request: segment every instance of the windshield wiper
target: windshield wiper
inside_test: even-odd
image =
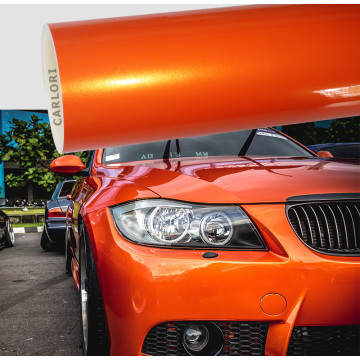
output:
[[[170,152],[170,148],[171,142],[173,140],[168,140],[165,148],[163,156],[163,160],[168,159],[169,159]],[[176,139],[176,148],[177,154],[180,154],[180,150],[179,139]]]
[[[163,160],[168,159],[169,157],[170,152],[170,148],[171,140],[168,140],[165,148],[163,156]]]
[[[245,156],[256,134],[257,130],[258,129],[253,129],[249,135],[247,139],[241,149],[238,154],[238,156]]]

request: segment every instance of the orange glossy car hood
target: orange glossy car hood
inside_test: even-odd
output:
[[[197,159],[193,158],[183,159],[159,160],[140,164],[132,163],[124,167],[113,169],[117,176],[137,183],[151,190],[164,198],[168,198],[194,202],[217,203],[252,203],[285,202],[287,198],[299,195],[333,193],[353,193],[360,192],[359,164],[354,162],[343,162],[335,159],[311,158],[228,157],[210,157],[206,159]]]

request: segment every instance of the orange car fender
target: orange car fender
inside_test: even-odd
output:
[[[269,321],[270,325],[265,353],[269,355],[284,355],[293,326],[342,324],[347,325],[356,324],[359,314],[359,292],[353,285],[358,277],[358,259],[342,257],[335,260],[330,256],[319,254],[307,248],[295,235],[289,224],[284,225],[285,204],[265,205],[244,205],[246,212],[255,219],[265,219],[259,229],[269,247],[270,251],[215,251],[220,255],[214,259],[203,258],[204,250],[177,250],[138,245],[124,239],[118,232],[107,208],[89,214],[89,223],[96,241],[97,262],[101,280],[104,304],[111,338],[111,353],[116,355],[139,354],[146,333],[159,322],[183,320],[212,320]],[[125,336],[131,327],[132,333],[125,345],[117,340]],[[277,237],[284,247],[272,244]],[[265,228],[271,228],[274,238],[270,237]],[[345,301],[348,306],[338,306]],[[208,287],[212,281],[216,285]]]
[[[79,255],[78,251],[79,235],[79,226],[83,220],[88,231],[94,253],[94,257],[97,264],[97,249],[96,244],[92,239],[91,227],[95,224],[90,224],[87,219],[89,213],[94,212],[97,214],[108,207],[114,205],[128,201],[143,198],[156,198],[160,197],[156,193],[130,181],[120,180],[116,180],[104,177],[89,177],[79,180],[74,187],[72,195],[73,207],[71,214],[71,226],[70,231],[76,244],[73,253],[75,257],[73,261],[73,271],[75,282],[79,288],[79,281],[78,274],[79,268],[78,263]]]

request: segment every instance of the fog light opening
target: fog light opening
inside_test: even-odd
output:
[[[183,346],[187,353],[191,355],[210,356],[214,356],[218,355],[221,351],[223,346],[223,336],[221,330],[215,324],[211,323],[189,323],[184,329],[182,338],[183,340]]]

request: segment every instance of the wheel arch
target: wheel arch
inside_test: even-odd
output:
[[[86,233],[87,233],[91,247],[94,259],[96,271],[102,299],[105,318],[108,334],[109,345],[111,348],[111,339],[109,331],[107,316],[106,311],[106,307],[104,303],[103,290],[103,284],[102,280],[101,271],[99,265],[98,253],[96,243],[93,232],[90,220],[86,214],[84,215],[79,214],[78,219],[79,228],[81,225],[81,223],[84,223]]]

